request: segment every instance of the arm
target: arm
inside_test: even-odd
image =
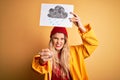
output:
[[[77,17],[79,16],[73,13],[70,14],[73,14],[74,17],[69,19],[71,20],[70,21],[74,23],[78,28],[79,32],[80,32],[83,43],[82,45],[74,46],[74,47],[78,53],[82,53],[83,57],[85,58],[91,55],[94,50],[95,50],[98,45],[98,41],[95,35],[93,30],[91,28],[89,24],[85,26],[83,26],[79,17]]]
[[[41,65],[40,62],[40,55],[35,55],[33,58],[32,64],[32,68],[39,73],[43,74],[48,72],[48,63],[45,65]]]
[[[42,49],[42,51],[38,53],[38,54],[33,57],[32,68],[39,73],[44,74],[50,72],[48,71],[52,71],[51,70],[50,66],[51,67],[50,65],[50,61],[52,58],[51,54],[53,53],[48,49]]]
[[[84,27],[88,30],[87,32],[82,34],[81,36],[83,44],[81,45],[82,51],[84,58],[85,58],[91,55],[98,45],[98,41],[95,35],[93,30],[91,28],[89,24]]]

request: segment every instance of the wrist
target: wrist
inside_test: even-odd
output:
[[[87,29],[82,25],[81,25],[77,28],[79,29],[81,33],[83,33],[87,32]]]
[[[44,61],[40,59],[39,62],[39,64],[43,66],[46,65],[47,65],[47,61]]]
[[[47,65],[47,62],[43,62],[45,63],[40,63],[41,66]]]

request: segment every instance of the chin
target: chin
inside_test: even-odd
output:
[[[59,51],[63,48],[56,48],[57,51]]]

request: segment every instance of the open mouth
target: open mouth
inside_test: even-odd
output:
[[[61,48],[63,46],[61,44],[57,44],[56,47],[57,48]]]

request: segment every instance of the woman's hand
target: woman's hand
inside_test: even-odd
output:
[[[79,17],[79,16],[72,12],[69,13],[73,15],[73,18],[70,18],[70,21],[74,23],[80,30],[83,34],[84,33],[86,32],[86,28],[83,26],[81,21]]]
[[[52,52],[48,49],[41,49],[43,50],[39,53],[40,55],[40,64],[45,64],[47,61],[52,59]]]

